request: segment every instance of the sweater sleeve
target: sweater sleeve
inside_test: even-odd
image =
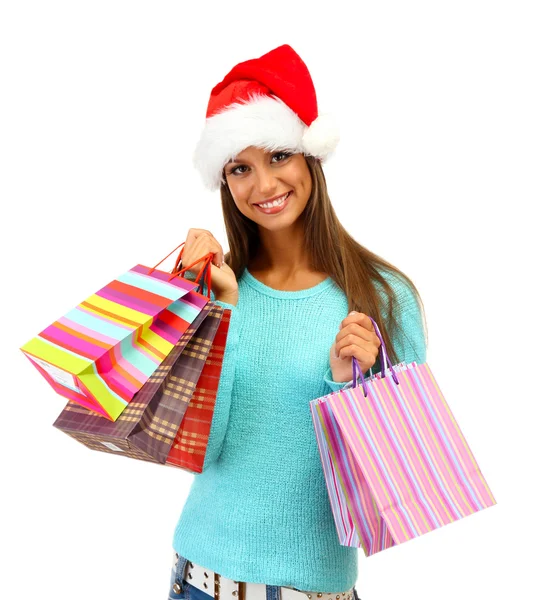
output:
[[[392,343],[400,362],[404,362],[409,363],[414,361],[418,364],[423,364],[426,360],[426,343],[421,310],[416,297],[407,283],[399,281],[397,278],[393,284],[398,304],[396,316],[399,326],[397,333],[393,338]]]
[[[426,360],[426,344],[421,312],[416,297],[409,286],[397,277],[391,281],[398,305],[396,315],[399,325],[399,330],[393,338],[392,343],[400,362],[408,363],[415,361],[419,364],[423,364]],[[352,386],[353,380],[338,382],[333,380],[330,364],[324,376],[324,380],[332,392]],[[380,353],[373,368],[364,373],[365,378],[374,373],[381,371]]]
[[[210,298],[215,304],[231,311],[230,319],[223,359],[209,437],[203,467],[203,473],[219,456],[222,449],[227,427],[230,411],[233,386],[241,320],[238,306],[229,303],[216,300],[214,292],[210,289]],[[186,272],[184,277],[194,282],[195,276]],[[207,295],[207,285],[203,282],[203,295]]]
[[[330,389],[331,392],[335,392],[341,389],[352,387],[353,381],[351,377],[349,381],[341,382],[337,382],[333,380],[332,369],[331,371],[330,364],[324,376],[324,380]],[[365,378],[371,374],[370,368],[364,375]],[[373,368],[372,372],[377,372]],[[360,377],[358,381],[360,384]]]

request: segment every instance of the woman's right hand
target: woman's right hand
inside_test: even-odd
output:
[[[183,248],[183,252],[181,257],[183,268],[190,265],[200,258],[204,258],[208,253],[214,253],[210,264],[211,274],[211,287],[216,299],[236,305],[238,298],[238,283],[235,275],[231,268],[225,263],[223,263],[224,255],[222,247],[213,235],[207,230],[203,229],[191,228],[188,232]],[[191,273],[196,277],[204,265],[205,260],[201,260],[185,271]]]

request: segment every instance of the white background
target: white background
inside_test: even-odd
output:
[[[21,345],[116,276],[139,262],[152,265],[185,239],[189,227],[209,228],[227,249],[218,193],[206,192],[190,159],[203,123],[210,90],[236,64],[289,42],[305,61],[314,79],[321,111],[336,113],[343,135],[336,154],[325,167],[330,196],[341,221],[358,241],[399,267],[413,279],[424,300],[429,336],[428,361],[491,489],[498,505],[367,559],[361,551],[357,587],[362,600],[423,599],[542,598],[542,448],[541,319],[543,164],[543,21],[538,2],[469,1],[443,2],[212,2],[62,2],[2,2],[0,13],[0,179],[3,271],[1,540],[4,552],[0,594],[4,598],[167,600],[173,531],[193,477],[187,472],[88,450],[51,426],[64,404],[19,351]]]

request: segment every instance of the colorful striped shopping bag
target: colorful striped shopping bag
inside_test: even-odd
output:
[[[371,319],[381,343],[381,373],[364,378],[357,360],[353,358],[353,386],[311,401],[310,408],[329,497],[340,544],[363,549],[368,556],[421,535],[496,504],[495,500],[465,439],[438,385],[428,364],[404,363],[392,366],[376,321]],[[357,385],[357,371],[363,384]]]
[[[111,420],[115,421],[131,400],[170,352],[209,300],[206,296],[193,291],[199,285],[174,273],[163,272],[158,269],[137,265],[108,284],[44,330],[20,349],[59,394]],[[208,267],[210,258],[204,262],[201,272]]]
[[[217,344],[216,339],[222,323],[228,323],[223,314],[229,311],[211,302],[205,307],[158,369],[137,394],[114,423],[70,400],[52,425],[89,448],[94,450],[161,464],[165,464],[190,404],[208,390],[202,389],[203,370],[211,363],[221,368],[224,352],[224,344]],[[200,444],[202,435],[190,442]]]

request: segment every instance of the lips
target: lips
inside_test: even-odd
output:
[[[254,205],[260,204],[258,205],[260,205],[273,202],[285,196],[290,194],[290,192],[288,192],[286,193],[280,194],[273,198],[259,203],[254,203]]]
[[[265,214],[276,214],[284,210],[289,202],[290,198],[292,192],[289,192],[286,198],[282,204],[278,206],[276,206],[269,208],[265,208],[255,204],[256,209]]]

